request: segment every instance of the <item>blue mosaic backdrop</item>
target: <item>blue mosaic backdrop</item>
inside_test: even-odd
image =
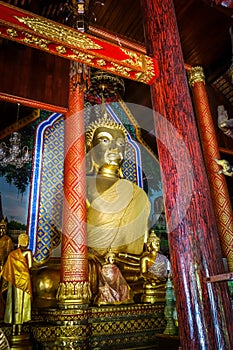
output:
[[[63,193],[63,177],[64,145],[64,119],[62,115],[56,113],[49,116],[46,120],[41,122],[37,129],[34,155],[32,183],[30,199],[29,216],[30,249],[33,251],[34,261],[39,264],[43,263],[50,257],[52,250],[59,245],[61,239],[62,223]],[[123,172],[124,178],[136,183],[142,187],[141,160],[140,151],[134,139],[134,135],[131,135],[128,130],[128,141],[126,149],[126,155],[123,167]],[[108,112],[114,120],[121,122],[113,109],[109,105]],[[84,120],[88,120],[87,115]]]

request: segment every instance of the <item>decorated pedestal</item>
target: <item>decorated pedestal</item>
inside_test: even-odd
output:
[[[156,333],[162,333],[166,326],[164,316],[164,303],[159,303],[155,304],[138,304],[115,306],[92,307],[76,310],[69,310],[47,309],[34,314],[34,318],[38,321],[34,321],[30,326],[35,342],[39,348],[44,349],[127,349],[156,349]]]

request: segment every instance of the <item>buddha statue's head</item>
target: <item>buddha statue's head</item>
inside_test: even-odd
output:
[[[0,237],[2,237],[6,232],[7,225],[4,219],[2,219],[0,223]]]
[[[112,251],[110,250],[105,256],[105,262],[108,263],[113,264],[115,262],[116,254]]]
[[[27,248],[27,247],[29,243],[29,236],[25,233],[21,233],[18,237],[18,246],[20,247]]]
[[[100,173],[103,172],[118,172],[122,164],[124,159],[126,139],[126,131],[123,126],[117,123],[112,120],[105,114],[104,117],[98,119],[90,124],[89,125],[86,132],[86,147],[91,159],[91,168],[90,172]]]
[[[156,234],[154,230],[152,229],[150,232],[147,242],[147,248],[149,251],[153,251],[151,250],[158,252],[160,249],[160,239]]]

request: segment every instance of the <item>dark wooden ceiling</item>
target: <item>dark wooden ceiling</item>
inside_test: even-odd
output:
[[[229,28],[233,23],[232,14],[233,16],[233,9],[225,9],[221,6],[210,6],[209,3],[202,0],[174,0],[174,4],[181,41],[185,63],[191,66],[201,65],[211,79],[215,79],[216,75],[223,73],[229,66],[231,62],[231,41],[229,32]],[[119,36],[124,36],[145,45],[142,17],[142,12],[140,6],[140,0],[106,0],[103,7],[97,2],[92,9],[95,15],[96,20],[95,22],[93,16],[90,17],[90,24],[105,28],[107,30]]]

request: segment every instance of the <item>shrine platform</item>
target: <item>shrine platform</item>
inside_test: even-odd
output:
[[[33,309],[32,321],[24,325],[24,333],[29,334],[31,345],[24,344],[23,347],[12,347],[12,349],[37,350],[74,349],[86,350],[123,349],[159,349],[157,335],[163,333],[166,323],[164,312],[165,303],[160,303],[151,304],[136,304],[113,306],[89,307],[67,309],[49,308]],[[3,324],[0,325],[9,340],[11,340],[11,326]]]

